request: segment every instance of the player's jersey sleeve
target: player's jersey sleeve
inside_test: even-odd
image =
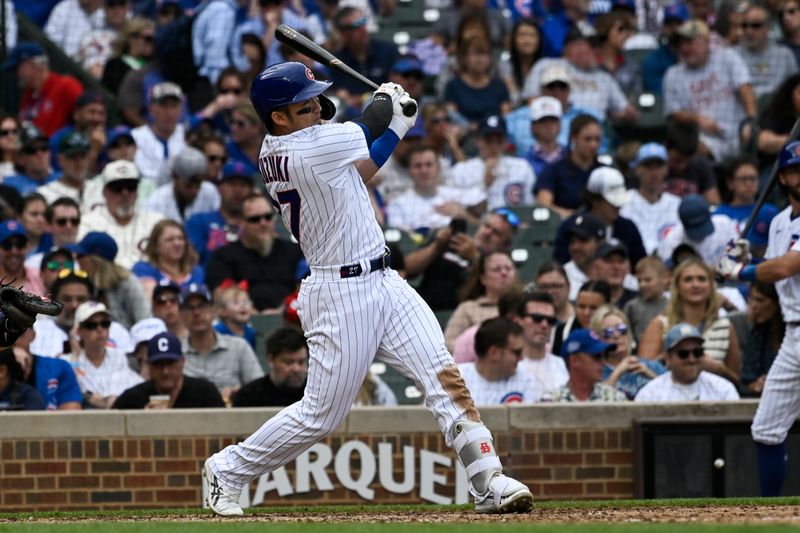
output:
[[[316,176],[325,181],[334,188],[341,186],[340,181],[347,177],[347,173],[342,172],[343,168],[358,161],[369,158],[369,151],[364,133],[360,125],[350,122],[339,124],[329,124],[310,129],[308,134],[297,139],[297,152],[302,153],[305,164],[309,166]]]

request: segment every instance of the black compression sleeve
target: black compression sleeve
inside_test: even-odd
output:
[[[363,115],[353,120],[353,122],[358,123],[369,133],[367,140],[368,147],[377,138],[385,132],[391,121],[393,113],[393,108],[390,95],[383,93],[376,93],[371,104],[365,110]]]

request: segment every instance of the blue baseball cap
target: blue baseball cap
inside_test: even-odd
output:
[[[764,246],[768,244],[768,237],[770,224],[773,218],[777,215],[779,211],[775,206],[765,205],[759,211],[750,230],[747,235],[747,239],[753,246]]]
[[[612,9],[622,9],[627,10],[633,13],[637,12],[636,11],[636,4],[635,0],[612,0]]]
[[[663,21],[666,22],[670,20],[676,20],[674,21],[684,22],[690,18],[689,10],[685,4],[681,2],[677,2],[665,7],[663,13]]]
[[[601,356],[610,350],[616,349],[616,344],[603,342],[594,331],[587,329],[577,329],[570,334],[562,346],[561,356],[566,359],[570,356],[577,353],[586,353],[593,356]]]
[[[691,194],[684,197],[679,207],[678,211],[679,217],[686,233],[690,240],[697,242],[701,241],[710,235],[714,232],[714,226],[711,220],[711,215],[708,204],[704,197],[698,194]]]
[[[667,150],[664,145],[657,143],[645,143],[639,149],[636,158],[631,164],[631,168],[634,168],[648,161],[657,160],[665,163],[668,159]]]
[[[783,169],[791,166],[800,165],[800,141],[792,141],[794,142],[787,143],[781,150],[779,158],[779,169]]]
[[[126,138],[130,140],[135,144],[135,140],[133,136],[129,127],[123,125],[119,125],[109,130],[107,136],[107,140],[106,149],[112,146],[118,139],[122,138]]]
[[[80,242],[65,245],[65,248],[74,253],[79,257],[85,255],[95,255],[108,261],[113,262],[118,252],[118,247],[114,239],[106,233],[102,232],[88,232]]]
[[[16,220],[8,220],[0,223],[0,243],[4,242],[8,239],[14,236],[19,236],[24,237],[27,241],[27,234],[21,222]]]
[[[417,56],[410,54],[399,58],[392,66],[390,71],[402,74],[406,74],[414,72],[418,72],[421,76],[423,73],[423,64]]]
[[[684,340],[689,339],[699,340],[702,344],[704,340],[700,332],[693,326],[687,323],[679,323],[672,327],[668,332],[664,340],[664,347],[665,351],[671,350],[678,344]]]
[[[8,55],[8,56],[2,67],[4,71],[16,69],[15,68],[20,64],[27,60],[45,55],[45,53],[41,46],[34,42],[20,42]]]
[[[180,293],[179,302],[182,307],[191,296],[199,296],[203,298],[208,302],[212,302],[212,297],[210,292],[205,284],[192,283],[183,287]]]
[[[507,133],[506,123],[502,116],[498,115],[488,115],[481,120],[479,126],[479,133],[481,136],[493,134],[499,134],[506,135]]]
[[[148,345],[148,362],[152,363],[164,360],[178,361],[183,359],[181,343],[177,336],[169,332],[164,332],[156,335],[149,340]]]
[[[234,179],[241,179],[247,181],[248,183],[252,183],[253,177],[249,171],[247,165],[240,161],[230,161],[223,166],[222,175],[218,181],[223,182]]]
[[[152,298],[154,300],[161,294],[165,292],[172,292],[176,294],[181,294],[181,287],[173,282],[167,277],[161,279],[153,289]]]

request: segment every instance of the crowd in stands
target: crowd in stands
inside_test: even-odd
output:
[[[12,350],[0,351],[0,409],[159,408],[290,405],[303,395],[308,362],[296,296],[309,267],[291,229],[289,210],[264,193],[259,172],[277,172],[258,160],[265,129],[248,98],[250,83],[264,67],[283,61],[301,61],[320,79],[331,79],[337,122],[358,117],[371,96],[360,83],[299,54],[274,39],[275,27],[283,22],[303,32],[371,80],[399,82],[420,104],[420,117],[367,188],[377,221],[412,243],[390,239],[391,261],[443,320],[443,335],[477,403],[724,400],[759,396],[785,331],[773,285],[716,284],[714,269],[725,247],[751,216],[765,177],[800,113],[800,4],[797,0],[652,2],[581,0],[513,2],[481,0],[52,0],[38,3],[6,2],[11,22],[16,9],[40,26],[47,38],[96,81],[90,86],[52,68],[46,45],[17,38],[17,24],[6,24],[3,78],[14,78],[20,99],[0,116],[0,279],[15,280],[33,293],[51,296],[65,305],[60,317],[41,317]],[[386,30],[406,4],[438,14],[418,21],[428,35],[398,46]],[[770,221],[787,201],[775,190],[747,236],[756,260],[764,255]],[[363,405],[396,405],[398,392],[371,372],[356,402]],[[559,224],[545,241],[523,238],[542,213]],[[254,316],[277,316],[281,326],[258,332]],[[523,275],[526,260],[537,267]]]

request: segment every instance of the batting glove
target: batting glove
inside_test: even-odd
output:
[[[740,275],[746,264],[738,262],[736,258],[727,255],[723,255],[717,267],[717,273],[727,280],[738,280]]]
[[[750,263],[752,259],[752,256],[750,252],[750,243],[745,239],[739,239],[731,240],[727,245],[724,254],[735,261],[746,265]]]
[[[379,88],[374,92],[378,93],[378,92],[387,94],[391,97],[393,104],[397,102],[405,93],[404,89],[399,84],[393,83],[384,83],[379,86]]]
[[[417,120],[419,108],[416,107],[417,111],[415,114],[409,117],[404,115],[403,110],[403,106],[410,102],[416,104],[416,101],[409,96],[408,93],[403,93],[397,102],[393,102],[393,115],[389,127],[393,131],[402,139],[411,127],[413,127]]]

